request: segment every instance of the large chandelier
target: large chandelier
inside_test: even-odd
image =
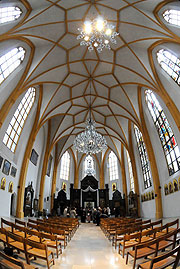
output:
[[[117,43],[116,38],[119,34],[119,33],[114,30],[115,26],[114,25],[109,23],[101,17],[98,17],[93,20],[89,20],[85,21],[83,27],[81,28],[77,28],[80,33],[77,37],[78,40],[81,40],[80,45],[83,46],[87,46],[89,51],[95,50],[93,49],[96,48],[99,53],[102,52],[103,48],[109,49],[110,51],[111,47],[111,43],[115,44]]]
[[[88,155],[90,155],[98,153],[106,149],[107,145],[106,139],[101,134],[97,132],[95,127],[95,123],[90,117],[86,122],[86,124],[85,131],[76,136],[74,143],[74,146],[76,150],[82,153],[84,153]]]

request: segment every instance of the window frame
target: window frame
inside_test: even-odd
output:
[[[157,60],[159,64],[162,69],[169,77],[173,79],[174,83],[175,81],[177,85],[180,86],[180,58],[179,58],[170,51],[170,50],[162,48],[163,49],[159,49],[156,54]],[[171,58],[168,58],[167,54],[171,55]],[[172,74],[168,73],[168,71],[166,70],[172,71]],[[172,59],[174,58],[174,61],[176,57],[176,61],[175,63]],[[161,56],[159,55],[163,55],[163,57]],[[174,74],[174,78],[173,76]]]
[[[135,194],[135,187],[134,176],[133,171],[132,164],[128,150],[126,150],[127,160],[128,165],[129,179],[130,187],[130,191],[133,191]]]
[[[16,21],[21,17],[23,13],[22,9],[18,6],[4,6],[3,4],[2,8],[0,4],[0,25],[1,24],[10,23]],[[8,11],[1,12],[1,9],[13,9],[14,8],[14,9],[12,12],[13,14],[13,11],[15,11],[17,9],[19,10],[19,14],[8,16],[1,17],[1,13],[2,14],[6,12],[8,15]],[[2,19],[5,18],[10,18],[10,17],[14,18],[11,20],[7,20],[3,22],[1,22]],[[17,18],[15,17],[18,16]],[[10,14],[10,11],[9,12]]]
[[[163,11],[162,16],[165,21],[166,22],[171,25],[173,26],[180,27],[180,15],[180,9],[177,8],[179,7],[173,7],[171,8],[167,8]],[[173,23],[169,21],[173,18],[170,18],[173,12],[171,11],[176,11],[178,13],[177,16],[178,18],[179,16],[179,19],[177,18],[177,22],[179,21],[179,25],[178,23]],[[165,19],[168,18],[170,19]]]
[[[109,154],[108,158],[109,172],[109,181],[111,181],[118,180],[119,178],[118,160],[117,156],[116,155],[112,150]],[[110,159],[112,160],[110,164]]]
[[[170,176],[174,174],[180,170],[180,153],[177,157],[177,153],[179,151],[178,143],[171,126],[164,111],[159,103],[158,99],[157,99],[155,94],[150,90],[146,89],[148,90],[145,90],[145,98],[148,109],[150,114],[152,118],[158,134],[164,154],[166,160],[168,171]],[[174,163],[176,162],[178,168],[179,169],[175,171],[175,167],[173,163]],[[174,154],[171,154],[172,150],[174,153],[175,158],[173,161],[172,156]],[[170,142],[172,148],[168,150],[168,146]],[[171,161],[171,162],[168,163],[168,154]],[[176,144],[174,147],[173,144],[173,140]],[[153,105],[152,105],[151,101],[154,101]],[[177,149],[175,151],[176,146],[178,148],[177,152]],[[151,100],[147,97],[150,96]],[[154,116],[153,117],[152,110],[154,114]],[[168,135],[169,139],[166,138]],[[156,108],[156,113],[155,111]],[[165,141],[164,143],[162,142]],[[179,163],[178,161],[179,158]]]
[[[0,57],[0,87],[2,83],[21,65],[25,58],[26,52],[26,51],[22,46],[18,46],[18,47],[13,48],[8,51],[8,52],[1,56]],[[14,62],[10,64],[8,62],[9,61],[13,59],[18,53],[19,55],[22,50],[24,54],[20,56],[22,57],[15,59],[14,58]],[[19,64],[13,69],[9,71],[10,67],[14,65],[16,62],[16,65],[19,60]],[[5,71],[6,73],[8,69],[9,74],[6,77]],[[17,48],[17,53],[13,54],[13,51],[16,50]],[[11,55],[8,59],[8,54],[9,56],[11,52]],[[8,65],[6,64],[8,63]]]
[[[142,133],[136,125],[134,125],[134,131],[137,144],[137,146],[140,158],[142,171],[144,184],[144,189],[148,189],[148,188],[152,187],[152,177],[151,172],[150,165],[148,157],[147,151],[143,137]]]
[[[13,153],[15,153],[17,148],[18,143],[23,130],[27,119],[35,102],[36,98],[36,90],[34,87],[30,87],[26,92],[21,100],[18,105],[9,123],[4,135],[3,140],[3,144]],[[24,104],[28,104],[25,110],[23,106]],[[27,108],[29,108],[29,109],[27,112]],[[10,145],[8,145],[9,143],[10,140]],[[5,139],[7,136],[7,140]],[[29,102],[28,100],[29,98]]]
[[[60,161],[60,174],[59,172],[60,180],[62,180],[69,181],[70,171],[71,157],[67,149],[63,154]],[[62,165],[64,165],[65,163],[65,169],[63,168],[62,170]],[[69,159],[65,158],[66,156],[66,154],[68,158]],[[68,170],[67,172],[67,168],[68,166]],[[65,157],[63,157],[64,155]],[[61,172],[62,171],[64,172]]]

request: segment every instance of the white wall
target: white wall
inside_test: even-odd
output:
[[[16,176],[15,178],[10,175],[5,175],[2,171],[3,167],[3,163],[0,172],[0,181],[4,176],[6,179],[6,187],[5,191],[1,190],[0,191],[1,195],[0,196],[0,203],[1,205],[5,205],[0,208],[0,216],[10,216],[10,198],[11,194],[9,193],[8,192],[8,186],[10,181],[12,181],[14,186],[13,187],[13,193],[14,191],[17,195],[17,187],[19,183],[19,179],[21,168],[22,163],[26,147],[32,127],[33,125],[36,112],[38,97],[39,93],[37,88],[36,93],[36,99],[34,104],[26,121],[19,140],[15,153],[13,153],[2,143],[5,132],[6,131],[10,121],[16,109],[24,95],[23,93],[18,99],[13,106],[0,130],[0,154],[3,158],[8,160],[17,170]],[[6,198],[7,200],[4,199]]]

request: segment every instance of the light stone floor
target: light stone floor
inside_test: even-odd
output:
[[[65,269],[115,269],[119,268],[124,269],[132,268],[132,260],[130,256],[128,265],[125,264],[125,259],[123,259],[121,255],[119,255],[112,245],[105,236],[99,227],[91,223],[84,223],[86,224],[81,224],[72,239],[68,244],[67,248],[63,251],[62,255],[57,259],[55,254],[55,265],[50,267],[53,269],[60,269],[58,268]],[[46,264],[47,263],[39,259],[35,261],[31,261],[31,264],[38,267],[38,268],[43,269],[47,268]],[[25,261],[23,254],[18,254],[20,259],[21,257]],[[0,243],[0,250],[4,246]],[[136,262],[139,263],[140,261]]]
[[[131,266],[125,266],[125,259],[122,258],[112,246],[111,244],[104,235],[100,228],[91,223],[87,223],[85,224],[81,224],[79,228],[66,249],[64,250],[62,255],[60,259],[56,261],[56,265],[51,268],[55,269],[57,268],[68,269],[102,269],[131,268]]]

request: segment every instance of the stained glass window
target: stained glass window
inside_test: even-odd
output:
[[[166,10],[163,14],[164,19],[169,23],[175,25],[180,26],[180,10]]]
[[[127,155],[128,167],[129,172],[130,186],[130,191],[133,191],[135,194],[134,182],[134,178],[133,173],[131,160],[129,154],[127,150],[126,151]]]
[[[156,97],[151,90],[146,90],[146,100],[150,113],[152,117],[158,133],[160,138],[163,149],[166,159],[168,167],[169,172],[169,176],[180,170],[180,154],[178,144],[171,127],[163,110],[158,101]]]
[[[0,83],[2,83],[3,82],[5,78],[7,78],[9,74],[13,72],[22,62],[24,58],[25,54],[25,50],[21,47],[18,47],[11,50],[7,53],[4,55],[0,57]]]
[[[144,183],[145,190],[146,189],[152,186],[151,178],[151,174],[149,162],[146,148],[142,134],[138,128],[138,127],[134,125],[135,136],[136,138],[138,149],[140,156],[141,163],[143,175]]]
[[[22,12],[20,8],[16,6],[15,7],[9,6],[11,7],[6,7],[0,8],[0,23],[3,23],[13,21],[17,19],[21,16]]]
[[[60,174],[60,179],[64,180],[68,180],[69,179],[70,167],[70,155],[67,150],[63,155],[61,159],[61,163]]]
[[[6,131],[5,135],[3,139],[3,143],[14,153],[20,137],[22,129],[23,129],[25,122],[35,100],[35,89],[33,88],[29,88],[17,108],[12,118]]]
[[[108,158],[109,170],[110,181],[115,180],[119,178],[118,173],[118,163],[117,156],[113,153],[115,152],[111,151]]]
[[[170,52],[166,50],[162,49],[157,53],[157,58],[159,63],[161,66],[170,77],[179,85],[180,85],[180,59],[178,58]]]

